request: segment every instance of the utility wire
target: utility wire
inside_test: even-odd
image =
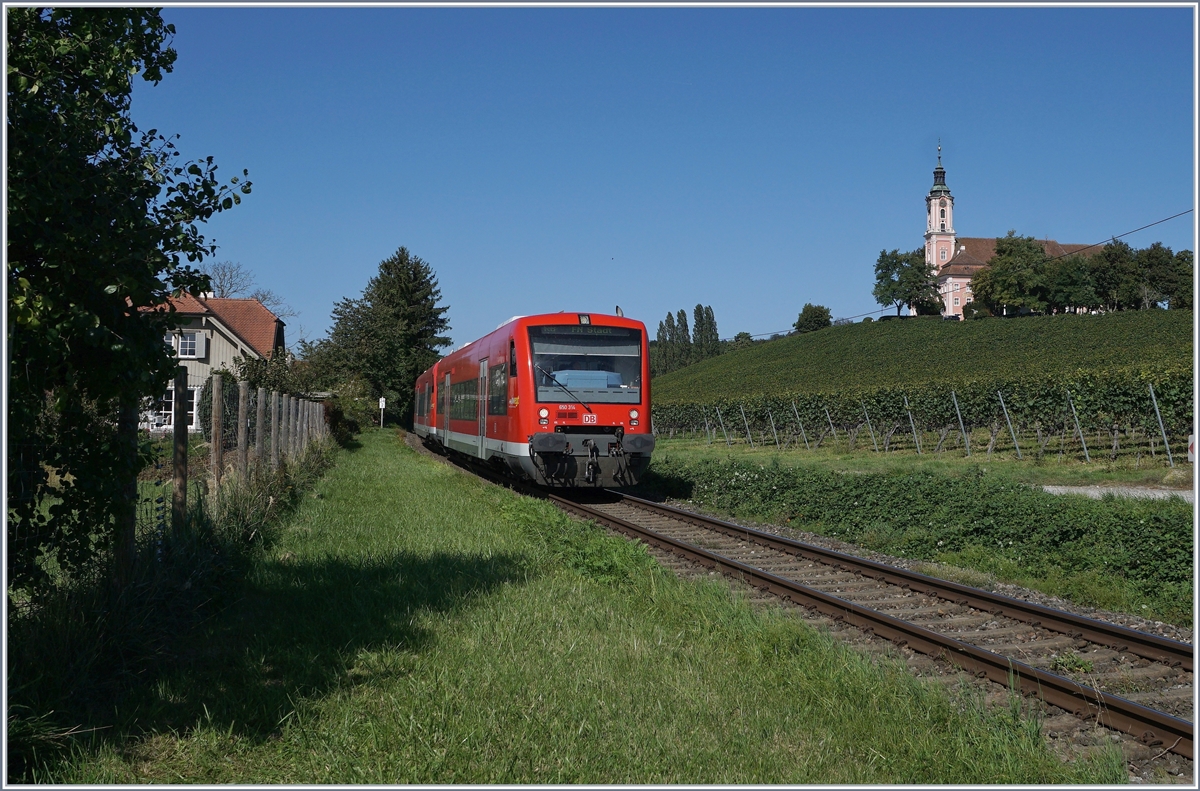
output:
[[[1093,244],[1072,252],[1046,259],[1044,263],[1079,254],[1086,250],[1104,245],[1121,238],[1193,212],[1192,208],[1178,213],[1113,237],[1104,241]],[[888,306],[880,309],[852,316],[838,318],[839,321],[861,318],[892,310],[893,306]],[[785,334],[792,331],[792,329],[751,335],[750,337],[754,338]],[[726,341],[732,341],[733,338],[720,339]]]

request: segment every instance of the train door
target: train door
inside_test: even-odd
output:
[[[443,425],[444,431],[442,438],[442,444],[449,448],[450,440],[450,425],[451,387],[451,375],[448,371],[445,376],[444,384],[442,390],[442,401],[443,405],[441,413],[444,417]]]
[[[478,456],[486,459],[486,433],[487,413],[488,359],[484,358],[479,362],[478,409]]]

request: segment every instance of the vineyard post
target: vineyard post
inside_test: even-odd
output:
[[[1067,392],[1068,402],[1070,406],[1075,426],[1081,442],[1085,456],[1085,462],[1090,463],[1090,458],[1083,433],[1079,422],[1076,410],[1074,406],[1072,398],[1068,388]]]
[[[775,426],[773,422],[773,416],[768,408],[768,414],[774,437],[777,450],[779,449],[779,442],[777,432]]]
[[[719,407],[715,407],[719,422],[726,440],[727,445],[732,445],[728,435],[726,428],[724,427],[723,420],[722,416],[720,412]]]
[[[864,401],[860,399],[860,403],[862,406],[872,441],[875,452],[879,452],[878,444],[877,444],[870,419]]]
[[[706,436],[708,440],[708,444],[712,444],[712,434],[707,416],[702,407],[702,415],[704,419],[706,431]]]
[[[794,413],[806,446],[806,450],[811,450],[802,422],[799,417],[797,408],[794,399],[792,403]]]
[[[1154,407],[1157,420],[1160,427],[1160,431],[1162,435],[1165,449],[1167,453],[1170,466],[1174,468],[1173,459],[1170,450],[1169,444],[1157,402],[1152,383],[1148,383],[1149,389]]]
[[[211,401],[211,424],[210,428],[211,440],[211,465],[214,482],[214,491],[219,485],[222,473],[223,461],[223,376],[215,372],[212,376]]]
[[[910,422],[910,427],[911,427],[918,455],[922,453],[918,436],[914,421],[906,394],[903,396],[906,409]]]
[[[751,432],[748,425],[748,421],[745,414],[743,405],[739,404],[739,408],[742,416],[747,433],[748,440],[752,449],[755,447],[752,438]]]
[[[1021,453],[1012,423],[1008,413],[1000,391],[998,389],[997,394],[1009,428],[1019,460],[1022,459]]]
[[[965,431],[965,427],[961,416],[961,412],[957,400],[955,391],[952,390],[952,398],[955,406],[961,433],[964,439],[967,457],[970,457],[969,439]]]
[[[824,411],[825,411],[834,440],[835,448],[835,452],[837,448],[837,437],[836,430],[833,425],[831,417],[827,407],[823,407]]]

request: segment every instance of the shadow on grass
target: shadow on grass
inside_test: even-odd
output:
[[[166,641],[152,660],[143,662],[138,680],[107,701],[108,716],[97,716],[94,701],[82,728],[99,728],[86,738],[94,748],[105,742],[123,750],[133,749],[138,736],[209,726],[256,742],[271,738],[301,698],[314,697],[383,676],[404,674],[413,655],[430,648],[436,636],[420,626],[422,614],[453,613],[471,605],[504,584],[527,581],[527,566],[519,555],[479,556],[443,553],[421,555],[399,552],[387,556],[354,560],[335,558],[307,561],[292,559],[264,562],[226,590],[231,602],[188,633]]]
[[[668,498],[689,499],[692,495],[694,485],[692,481],[682,477],[670,474],[660,474],[652,466],[643,476],[636,486],[626,488],[621,490],[638,497],[654,501],[661,501]]]

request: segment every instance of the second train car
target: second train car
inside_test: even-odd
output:
[[[414,429],[428,444],[507,467],[512,473],[550,487],[617,487],[635,484],[649,463],[655,442],[650,425],[650,385],[647,335],[644,323],[615,315],[561,312],[513,318],[490,334],[447,355],[419,377],[415,385]]]

